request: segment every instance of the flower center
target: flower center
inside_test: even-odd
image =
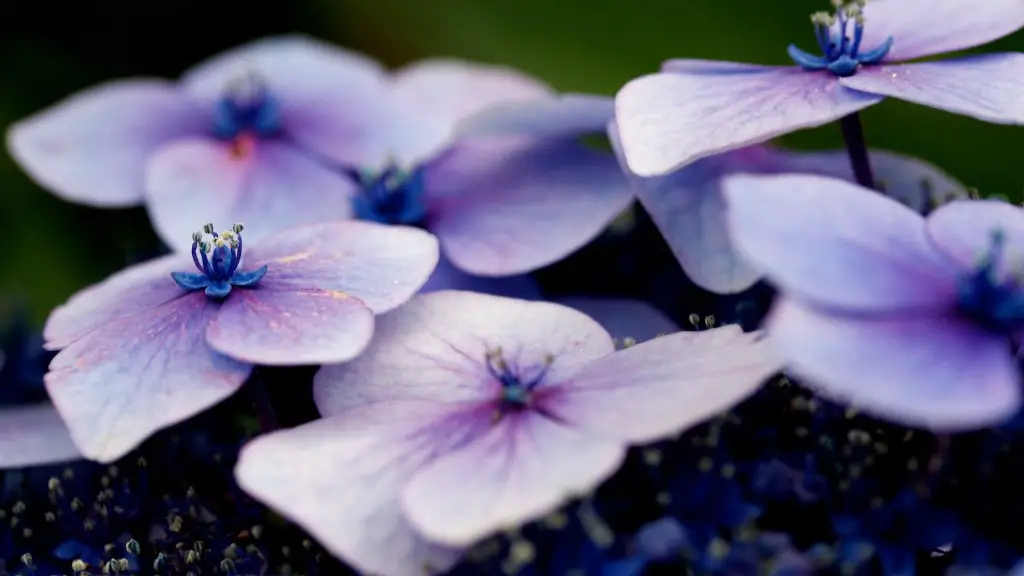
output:
[[[1018,277],[1005,273],[1001,267],[1005,245],[1005,235],[999,231],[993,231],[990,251],[981,261],[974,272],[963,277],[960,282],[958,303],[961,311],[986,329],[997,333],[1010,335],[1024,328],[1024,287]]]
[[[542,383],[553,361],[553,356],[546,356],[542,365],[538,368],[531,371],[532,375],[528,376],[516,366],[511,366],[506,361],[500,348],[487,352],[485,364],[490,375],[501,386],[501,393],[497,400],[497,417],[532,407],[534,389]]]
[[[387,224],[417,225],[422,223],[426,216],[426,206],[423,200],[423,174],[419,169],[403,170],[393,165],[379,173],[367,172],[352,172],[352,176],[361,187],[361,192],[353,197],[353,207],[357,218]]]
[[[232,153],[239,157],[249,155],[256,140],[276,135],[280,130],[280,110],[277,102],[268,91],[266,84],[258,75],[251,73],[240,77],[230,83],[217,104],[214,121],[214,132],[217,137],[231,144]]]
[[[863,36],[865,21],[862,11],[866,0],[855,0],[844,4],[843,0],[831,0],[835,10],[834,14],[826,12],[812,13],[811,20],[822,56],[818,56],[802,51],[794,45],[788,46],[788,53],[796,64],[809,71],[827,70],[840,77],[853,76],[860,66],[878,64],[887,55],[893,44],[894,38],[890,37],[880,45],[863,53],[860,50]]]
[[[193,233],[192,258],[198,273],[172,272],[170,277],[183,289],[190,292],[204,288],[207,297],[219,300],[227,297],[233,286],[252,287],[258,284],[269,268],[265,265],[252,271],[239,271],[238,267],[242,259],[243,247],[241,232],[244,226],[235,223],[231,230],[218,234],[212,224],[206,224],[202,232]],[[205,241],[203,233],[210,235],[211,241]]]

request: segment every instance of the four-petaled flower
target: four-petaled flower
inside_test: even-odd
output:
[[[263,435],[243,448],[235,476],[246,491],[306,528],[328,548],[362,571],[389,576],[419,576],[426,566],[441,571],[453,565],[465,547],[499,529],[539,516],[575,494],[591,489],[618,468],[630,444],[646,442],[682,431],[729,407],[754,392],[780,365],[759,336],[732,325],[703,332],[676,332],[616,352],[610,334],[592,318],[565,306],[458,291],[442,291],[421,295],[379,319],[375,341],[351,363],[323,367],[314,380],[314,396],[324,419],[290,430]]]
[[[82,453],[92,460],[111,461],[125,454],[154,432],[196,414],[234,393],[249,375],[253,364],[296,365],[346,361],[368,345],[374,330],[374,315],[401,305],[422,286],[438,261],[438,245],[434,236],[414,228],[353,221],[309,225],[279,233],[249,245],[242,260],[241,226],[220,234],[207,225],[212,242],[195,233],[193,256],[173,254],[129,268],[75,295],[51,313],[44,330],[46,348],[59,351],[44,379],[46,388]],[[203,272],[183,273],[193,265]],[[206,255],[212,244],[212,261]]]
[[[845,181],[810,175],[752,176],[730,176],[725,182],[730,236],[749,262],[782,292],[764,324],[769,338],[786,360],[790,371],[821,393],[906,425],[951,431],[988,426],[1010,418],[1021,406],[1020,374],[1015,355],[1024,329],[1024,284],[1016,267],[1024,249],[1024,213],[1020,207],[997,201],[955,201],[941,207],[926,218],[899,203]]]
[[[824,55],[817,57],[790,46],[789,52],[797,67],[784,67],[701,60],[667,60],[660,72],[628,82],[616,96],[616,115],[629,168],[639,176],[660,176],[703,157],[764,141],[795,130],[823,125],[892,97],[996,123],[1024,124],[1024,54],[1008,53],[967,56],[939,62],[902,63],[897,62],[974,47],[1005,36],[1024,26],[1024,3],[1019,0],[884,0],[850,2],[832,1],[839,5],[835,16],[818,13],[811,19]]]

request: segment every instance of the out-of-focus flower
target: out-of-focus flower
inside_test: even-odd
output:
[[[1024,106],[1019,96],[1024,87],[1024,55],[1017,53],[973,55],[936,62],[904,63],[898,62],[969,48],[1006,36],[1024,26],[1024,4],[1017,0],[993,0],[981,3],[970,0],[879,0],[854,2],[834,2],[836,13],[816,12],[811,19],[823,56],[813,56],[790,45],[789,54],[798,66],[784,67],[701,60],[669,60],[658,73],[635,79],[624,86],[616,97],[616,115],[629,168],[640,176],[661,176],[702,157],[761,142],[795,130],[823,125],[892,97],[996,123],[1024,124]]]
[[[446,291],[422,295],[379,320],[376,337],[367,350],[352,363],[323,367],[315,379],[315,397],[324,419],[291,430],[263,436],[245,447],[235,474],[246,491],[303,526],[331,550],[364,571],[397,576],[422,574],[425,565],[441,571],[453,565],[467,546],[497,530],[546,513],[573,494],[593,487],[619,467],[629,444],[650,441],[693,426],[751,394],[779,365],[757,334],[745,334],[734,325],[704,332],[677,332],[616,352],[610,335],[596,321],[577,311],[557,304],[524,301],[466,292]]]
[[[77,294],[51,314],[43,331],[47,349],[59,350],[45,378],[46,388],[80,449],[87,458],[106,462],[118,458],[157,430],[190,417],[234,393],[248,376],[253,364],[291,365],[346,361],[360,353],[373,335],[374,315],[401,305],[422,286],[437,263],[437,240],[422,230],[351,221],[305,226],[276,234],[243,249],[240,225],[218,235],[210,224],[203,229],[212,239],[194,233],[192,257],[174,254],[129,268]],[[184,272],[194,264],[198,272]]]
[[[750,263],[783,293],[766,319],[766,331],[794,374],[828,396],[901,423],[946,431],[980,427],[1006,420],[1017,412],[1021,403],[1020,377],[1014,354],[1024,321],[1024,291],[1013,267],[1024,245],[1024,217],[1020,207],[997,201],[955,201],[937,209],[927,219],[895,201],[845,181],[810,175],[753,176],[739,175],[724,180],[730,237]]]

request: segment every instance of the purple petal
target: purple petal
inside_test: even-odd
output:
[[[746,63],[701,59],[671,59],[662,63],[660,71],[666,73],[713,74],[755,73],[762,72],[765,67],[761,65]]]
[[[225,223],[243,222],[246,226],[246,241],[253,242],[279,231],[306,224],[347,219],[351,214],[350,196],[356,192],[354,184],[340,172],[330,170],[286,144],[272,141],[258,142],[246,156],[237,156],[227,144],[213,140],[197,138],[179,141],[164,147],[151,157],[146,174],[147,208],[154,226],[163,241],[176,250],[187,253],[192,246],[191,236],[204,222]]]
[[[863,11],[866,22],[861,46],[866,50],[872,49],[892,37],[895,41],[887,56],[890,61],[906,60],[936,54],[961,50],[984,44],[1010,34],[1024,26],[1024,4],[1017,0],[987,0],[981,3],[970,0],[873,0],[868,2]]]
[[[402,504],[410,523],[429,539],[455,546],[466,546],[498,530],[518,525],[552,510],[565,501],[590,490],[616,470],[625,457],[626,449],[622,443],[590,437],[571,427],[535,412],[523,412],[507,416],[480,436],[415,471],[402,493]]]
[[[206,331],[206,340],[212,348],[235,359],[255,364],[272,365],[310,365],[348,361],[358,355],[369,343],[374,331],[374,313],[360,301],[342,292],[309,288],[286,291],[257,287],[253,289],[234,289]]]
[[[251,367],[218,354],[207,347],[204,336],[205,327],[213,318],[219,306],[199,291],[146,312],[108,323],[89,334],[72,342],[55,357],[45,378],[46,389],[85,458],[102,462],[111,462],[126,454],[155,432],[184,420],[216,404],[234,393],[248,376]]]
[[[369,57],[306,37],[297,35],[269,38],[242,45],[206,60],[187,72],[181,79],[182,86],[191,95],[212,107],[224,94],[230,83],[249,74],[257,74],[279,105],[284,129],[290,139],[309,149],[334,161],[352,166],[379,166],[387,159],[389,147],[392,108],[389,104],[385,71]]]
[[[907,207],[874,192],[844,181],[815,175],[735,176],[726,177],[722,184],[728,206],[728,227],[732,241],[750,263],[781,289],[828,306],[867,311],[943,308],[955,300],[956,274],[930,245],[924,230],[924,219]]]
[[[560,299],[558,303],[578,310],[598,322],[616,339],[631,338],[638,342],[642,342],[663,334],[679,332],[678,326],[663,313],[649,304],[638,300],[573,297]]]
[[[442,453],[477,431],[480,421],[462,418],[442,403],[399,401],[369,405],[292,429],[260,436],[242,449],[234,475],[246,492],[309,531],[328,551],[342,558],[362,573],[390,576],[418,576],[443,572],[455,563],[462,551],[428,542],[409,525],[401,509],[400,493],[410,477],[436,453]]]
[[[602,132],[614,114],[614,99],[608,96],[584,94],[565,94],[552,97],[538,98],[534,100],[492,106],[461,121],[456,130],[461,137],[507,135],[517,135],[537,137],[570,137]]]
[[[461,290],[531,300],[537,300],[541,299],[539,286],[528,274],[502,277],[484,277],[471,275],[457,268],[446,258],[442,255],[437,266],[426,283],[420,290],[420,294],[444,290]]]
[[[392,95],[409,123],[393,143],[395,155],[403,162],[410,165],[422,163],[436,156],[451,144],[456,135],[456,127],[459,122],[494,105],[525,101],[533,101],[551,96],[551,89],[539,80],[511,68],[447,59],[426,59],[401,68],[393,74]]]
[[[376,314],[386,312],[404,303],[418,291],[430,276],[438,261],[438,240],[427,232],[412,227],[394,226],[352,220],[308,225],[279,233],[247,248],[244,268],[251,269],[268,266],[268,272],[259,285],[261,289],[287,292],[314,290],[343,293],[358,299]]]
[[[169,255],[124,269],[101,282],[77,292],[68,301],[51,312],[43,331],[45,346],[48,350],[58,350],[93,331],[117,321],[148,312],[187,294],[171,279],[170,272],[195,269],[192,260],[180,255]]]
[[[773,344],[787,360],[792,373],[823,394],[873,414],[908,425],[949,432],[995,424],[1012,416],[1020,406],[1020,381],[1015,364],[1004,337],[988,333],[955,317],[940,315],[892,318],[835,317],[816,312],[789,299],[780,299],[766,321],[766,329]]]
[[[0,469],[29,467],[62,462],[81,458],[81,454],[73,442],[66,426],[53,406],[49,404],[7,407],[0,408]]]
[[[1019,206],[996,200],[965,201],[952,202],[936,210],[926,221],[926,227],[929,237],[940,250],[967,267],[974,267],[992,250],[993,232],[1000,231],[1006,239],[1002,261],[1008,263],[1018,263],[1024,255],[1024,210]]]
[[[174,139],[202,133],[212,120],[212,114],[187,101],[174,84],[158,79],[134,79],[113,82],[86,89],[34,115],[13,124],[7,132],[7,148],[12,157],[37,183],[63,199],[97,207],[124,207],[142,203],[145,160],[159,146]]]
[[[532,271],[562,259],[594,238],[632,201],[633,193],[616,160],[612,155],[588,148],[574,141],[530,141],[499,145],[465,144],[428,169],[425,178],[430,201],[428,226],[439,238],[446,254],[457,267],[476,275],[503,276]]]
[[[796,68],[764,67],[761,71],[738,74],[695,74],[661,73],[634,79],[616,95],[616,113],[623,149],[631,171],[643,177],[663,175],[700,158],[752,144],[763,142],[786,133],[825,124],[881,101],[882,97],[844,89],[833,75],[822,73],[808,73]]]
[[[553,395],[551,410],[589,435],[637,443],[648,442],[681,432],[730,408],[756,391],[768,377],[781,369],[782,363],[760,333],[744,333],[737,325],[696,332],[678,332],[627,348],[595,361]]]
[[[409,398],[451,403],[472,402],[494,397],[500,387],[486,371],[485,354],[497,347],[501,348],[508,362],[524,370],[531,370],[542,365],[547,354],[555,356],[545,383],[567,379],[595,359],[615,351],[611,338],[599,324],[578,311],[552,303],[526,301],[469,292],[443,291],[418,296],[400,308],[377,319],[376,333],[370,345],[358,358],[346,364],[325,366],[317,373],[314,382],[314,397],[321,414],[329,415],[370,402]]]
[[[999,124],[1024,124],[1024,100],[1020,96],[1024,88],[1024,54],[1005,53],[973,56],[943,61],[893,65],[867,68],[851,77],[841,79],[843,85],[853,89],[891,97]]]

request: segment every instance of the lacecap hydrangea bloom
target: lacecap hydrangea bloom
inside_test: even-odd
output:
[[[995,200],[960,200],[944,205],[926,217],[886,197],[845,181],[812,175],[738,176],[731,176],[724,182],[730,237],[748,261],[782,292],[764,324],[768,337],[786,360],[788,371],[824,395],[900,423],[945,432],[977,428],[1002,423],[1021,408],[1021,378],[1016,356],[1024,323],[1024,294],[1017,267],[1024,245],[1024,214],[1019,206]]]
[[[813,54],[791,45],[788,52],[795,65],[786,67],[686,59],[666,61],[660,72],[630,81],[616,96],[616,115],[629,168],[640,176],[659,176],[702,157],[761,142],[795,130],[819,126],[845,117],[891,97],[992,122],[1010,124],[1024,124],[1024,55],[1017,53],[973,55],[928,62],[903,62],[982,45],[1024,27],[1024,2],[1017,0],[856,0],[849,2],[833,0],[834,13],[818,12],[810,19],[821,54]]]
[[[264,435],[244,447],[235,473],[239,483],[249,493],[310,531],[325,547],[362,571],[387,576],[411,576],[444,571],[454,565],[468,546],[489,534],[548,512],[574,494],[590,489],[618,469],[630,444],[648,442],[691,427],[752,394],[780,365],[759,334],[728,326],[704,332],[678,332],[616,351],[610,334],[592,318],[566,306],[457,291],[442,291],[421,295],[379,319],[376,336],[366,351],[350,363],[324,366],[314,379],[314,395],[323,419],[293,429]]]
[[[211,224],[193,235],[192,257],[176,253],[128,268],[100,283],[79,292],[51,313],[44,330],[46,348],[59,351],[45,377],[46,389],[84,457],[105,462],[119,458],[157,430],[191,417],[237,391],[256,364],[295,365],[340,362],[353,358],[367,346],[374,332],[374,315],[397,307],[419,290],[438,262],[437,238],[416,228],[352,221],[301,226],[243,246],[241,225],[217,234]]]
[[[37,182],[64,198],[97,206],[123,206],[144,202],[158,235],[174,250],[189,251],[188,237],[197,221],[246,221],[254,240],[295,225],[355,217],[379,222],[424,226],[438,235],[444,252],[457,268],[479,275],[504,276],[529,271],[557,261],[594,237],[632,201],[632,194],[613,157],[568,138],[532,138],[465,141],[458,136],[456,124],[495,103],[529,100],[556,101],[556,92],[539,80],[508,68],[432,58],[390,72],[367,57],[300,36],[263,39],[228,51],[186,71],[178,82],[149,79],[120,80],[89,89],[12,126],[7,136],[10,153]]]

